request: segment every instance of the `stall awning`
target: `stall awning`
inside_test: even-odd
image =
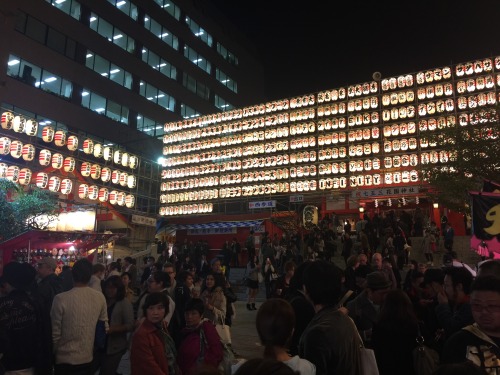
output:
[[[248,220],[244,221],[233,221],[215,222],[196,224],[176,224],[168,225],[169,227],[174,228],[178,230],[189,229],[201,229],[224,228],[245,228],[258,226],[262,224],[263,220]]]
[[[12,250],[25,248],[38,249],[47,249],[60,248],[65,249],[73,246],[81,253],[88,251],[110,241],[117,234],[109,233],[97,233],[75,232],[44,231],[36,230],[30,230],[6,241],[0,243],[0,250]]]

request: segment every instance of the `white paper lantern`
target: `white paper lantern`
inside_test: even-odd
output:
[[[133,175],[129,175],[127,179],[127,186],[131,189],[136,187],[136,177]]]
[[[101,179],[103,182],[107,182],[110,181],[111,177],[111,169],[107,167],[103,167],[101,173]]]
[[[125,193],[123,192],[118,192],[117,197],[117,204],[120,206],[124,206],[125,204]]]
[[[20,169],[16,166],[9,166],[7,169],[7,173],[6,178],[11,181],[14,182],[18,182]]]
[[[2,114],[1,121],[1,125],[2,129],[8,130],[12,129],[14,117],[13,113],[9,112],[3,112]]]
[[[6,178],[7,174],[8,165],[4,163],[0,163],[0,178]]]
[[[60,147],[65,145],[67,140],[67,134],[66,132],[62,130],[59,130],[55,132],[54,139],[54,143],[56,146],[60,146]]]
[[[128,167],[129,165],[130,155],[126,152],[125,151],[122,155],[121,159],[121,163],[123,167]]]
[[[28,185],[31,181],[32,173],[30,169],[26,168],[22,168],[19,172],[19,183],[22,185]]]
[[[122,154],[124,153],[120,150],[115,150],[113,156],[113,160],[115,164],[120,164],[122,159]]]
[[[86,184],[81,184],[79,185],[78,194],[80,199],[84,199],[88,198],[89,188],[90,187]]]
[[[83,143],[83,150],[85,154],[93,154],[94,144],[93,140],[89,139],[85,139]]]
[[[44,172],[38,172],[36,178],[36,186],[43,189],[47,187],[48,182],[49,178],[48,179],[48,174]]]
[[[107,161],[111,161],[113,157],[113,148],[109,146],[105,146],[104,149],[103,154],[103,158]]]
[[[76,151],[78,148],[79,141],[77,136],[73,135],[72,135],[67,138],[67,146],[68,150],[72,151]]]
[[[42,149],[39,154],[39,164],[43,166],[47,166],[50,164],[52,155],[50,151],[46,149]]]
[[[49,126],[45,126],[42,131],[42,138],[44,142],[52,142],[54,137],[54,131],[53,127]]]
[[[49,178],[48,187],[49,190],[54,192],[58,192],[60,188],[61,180],[59,177],[55,176],[52,176]]]
[[[120,179],[120,174],[122,173],[118,170],[113,170],[111,176],[111,180],[113,184],[118,184]]]
[[[135,155],[130,155],[129,162],[129,167],[132,169],[136,169],[138,166],[139,161],[137,156]]]
[[[91,185],[90,187],[89,185],[89,189],[88,198],[91,200],[96,200],[98,199],[98,195],[99,189],[96,185]]]
[[[119,178],[119,184],[122,186],[127,186],[128,177],[128,173],[124,172],[121,172]]]
[[[100,188],[98,194],[98,200],[101,202],[105,202],[108,200],[109,196],[109,192],[107,188]]]
[[[64,157],[60,153],[56,153],[52,155],[51,166],[56,169],[61,169],[63,166],[64,161]]]
[[[25,129],[26,124],[26,120],[24,117],[20,116],[15,116],[13,122],[13,130],[18,133],[23,133]]]
[[[90,175],[92,178],[93,179],[99,179],[101,175],[101,166],[97,164],[92,164],[91,169]]]
[[[94,148],[93,153],[94,157],[98,158],[102,158],[103,156],[103,145],[99,143],[96,143],[94,146]]]
[[[22,142],[15,140],[11,142],[10,149],[10,154],[12,157],[17,159],[21,157],[22,155],[22,150],[23,146]]]
[[[0,140],[0,155],[8,155],[10,151],[11,139],[6,137],[1,137]]]
[[[35,147],[31,144],[24,144],[22,148],[22,156],[25,161],[31,161],[34,159],[35,153]]]
[[[37,134],[38,128],[38,123],[36,120],[32,119],[28,119],[26,122],[25,129],[25,133],[29,136],[34,136]]]
[[[109,197],[108,195],[109,202],[113,205],[117,204],[117,202],[118,192],[115,190],[113,190],[109,192]]]
[[[125,199],[125,203],[126,207],[131,208],[133,208],[135,204],[135,199],[134,195],[126,195]]]
[[[76,163],[74,158],[72,157],[66,157],[64,160],[63,164],[63,168],[65,172],[73,172],[75,169]]]
[[[61,186],[60,190],[62,194],[68,195],[71,194],[72,190],[73,184],[72,180],[68,179],[63,179],[61,182]]]
[[[81,166],[80,171],[82,175],[82,176],[86,177],[90,176],[91,168],[91,163],[87,162],[83,162]]]

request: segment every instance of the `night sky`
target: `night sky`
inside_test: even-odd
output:
[[[355,1],[309,0],[300,2],[280,0],[210,0],[216,7],[233,21],[257,47],[265,69],[266,95],[265,100],[271,100],[320,91],[344,85],[369,81],[375,71],[382,72],[382,78],[500,54],[500,0],[479,0],[473,1],[455,0],[385,1],[363,0]]]

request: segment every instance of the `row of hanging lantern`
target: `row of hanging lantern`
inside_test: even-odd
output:
[[[197,190],[193,191],[176,193],[166,194],[160,194],[160,204],[170,203],[174,203],[192,201],[216,199],[219,197],[219,189],[208,189],[204,190]]]
[[[304,107],[317,104],[316,103],[316,97],[313,93],[308,95],[304,95],[299,97],[293,98],[290,99],[290,103],[289,105],[291,109],[296,108]]]
[[[416,123],[414,122],[410,122],[406,123],[402,123],[389,125],[384,126],[382,131],[384,137],[390,137],[411,134],[415,134],[416,132]],[[358,137],[355,139],[359,141]]]
[[[456,85],[458,94],[471,93],[477,90],[478,91],[485,89],[492,89],[494,86],[496,81],[497,85],[500,85],[500,74],[497,74],[495,79],[493,75],[482,76],[475,78],[471,78],[467,80],[463,81],[458,81]]]
[[[444,117],[442,116],[440,117],[425,119],[420,120],[418,124],[419,130],[420,132],[433,131],[437,129],[443,129],[447,127],[451,127],[455,126],[456,122],[456,116],[450,116]]]
[[[112,161],[117,164],[134,169],[138,167],[139,160],[137,156],[128,153],[121,150],[114,150],[109,146],[105,146],[90,139],[85,139],[82,146],[84,154],[92,155],[97,158],[103,158],[107,161]],[[27,119],[22,116],[16,116],[10,112],[2,112],[1,125],[2,129],[7,130],[13,129],[16,133],[25,133],[30,136],[35,136],[38,132],[38,123],[32,119]],[[53,143],[59,147],[67,146],[69,151],[77,151],[79,144],[79,140],[77,136],[73,135],[68,135],[66,131],[62,130],[54,130],[53,126],[45,125],[42,130],[42,140],[47,143],[55,142]]]
[[[460,113],[458,117],[459,124],[462,126],[471,125],[476,125],[480,123],[482,124],[487,123],[498,123],[498,115],[495,109],[487,109],[479,111],[472,113]]]
[[[457,77],[462,77],[460,76],[478,74],[485,72],[489,72],[493,70],[493,63],[491,59],[487,58],[482,60],[477,60],[473,62],[461,63],[456,65],[455,69],[455,73]],[[495,57],[495,66],[496,70],[500,70],[500,57]]]
[[[128,208],[133,208],[135,204],[135,196],[121,191],[111,190],[102,187],[98,187],[97,185],[80,184],[78,188],[78,195],[80,199],[98,200],[101,202],[108,202],[113,205],[124,206]]]
[[[467,97],[462,96],[457,98],[457,106],[459,110],[469,109],[467,108],[473,109],[478,107],[482,107],[488,105],[492,105],[496,104],[497,100],[496,94],[493,92],[486,93],[481,93],[476,95],[472,95]],[[499,101],[500,99],[500,93],[499,95]]]
[[[195,204],[175,206],[160,207],[159,214],[163,216],[168,216],[188,214],[209,213],[213,211],[213,204],[209,203],[203,204]]]

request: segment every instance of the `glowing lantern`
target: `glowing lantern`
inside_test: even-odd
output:
[[[12,129],[14,117],[13,113],[9,112],[3,112],[1,118],[1,125],[2,129],[8,130]]]
[[[135,199],[134,195],[126,195],[125,199],[125,203],[126,207],[130,208],[134,207],[135,203]]]
[[[25,133],[29,136],[34,136],[37,134],[38,128],[38,124],[36,120],[32,119],[28,119],[26,122],[25,127]]]
[[[62,155],[60,153],[56,153],[52,155],[51,163],[52,167],[56,169],[61,169],[63,166],[64,159]]]
[[[19,174],[20,170],[19,167],[15,166],[9,166],[7,169],[6,178],[11,181],[14,182],[18,182]]]
[[[127,179],[127,186],[131,189],[136,187],[136,177],[133,175],[129,175]]]
[[[111,176],[111,180],[113,184],[118,184],[120,180],[120,176],[121,172],[118,170],[113,170]]]
[[[66,132],[62,130],[59,130],[55,132],[54,139],[54,143],[55,145],[60,147],[65,145],[66,144],[67,136]]]
[[[135,155],[130,155],[129,162],[129,167],[132,169],[136,169],[138,167],[138,163],[139,161],[137,156]]]
[[[39,161],[40,165],[44,166],[48,166],[50,164],[52,155],[50,151],[46,149],[42,149],[39,154]]]
[[[94,149],[94,144],[93,140],[89,139],[85,139],[83,143],[83,150],[85,154],[92,154]]]
[[[54,137],[54,131],[53,127],[49,126],[45,126],[42,131],[42,138],[44,142],[52,142]]]
[[[22,168],[19,172],[19,183],[22,185],[27,185],[29,184],[31,180],[32,174],[31,170],[27,168]]]
[[[8,168],[7,164],[3,163],[0,163],[0,178],[6,178],[7,174],[7,170]]]
[[[101,173],[101,179],[103,182],[107,182],[110,181],[111,177],[111,169],[107,167],[103,167]]]
[[[0,155],[8,155],[10,151],[11,142],[12,142],[10,138],[5,137],[1,137],[0,140]]]
[[[99,188],[95,185],[91,185],[90,187],[89,185],[89,189],[88,198],[91,200],[97,200],[98,198]]]
[[[26,124],[26,120],[24,117],[20,116],[15,116],[13,122],[13,130],[18,133],[23,133],[25,129]]]
[[[35,153],[35,147],[31,144],[24,144],[22,148],[22,156],[25,161],[31,161],[34,159]]]
[[[68,137],[67,142],[67,146],[68,150],[73,151],[77,150],[79,142],[78,137],[73,135],[72,135]]]
[[[11,142],[10,147],[10,155],[13,157],[17,159],[21,157],[22,153],[23,144],[19,141],[15,140]]]
[[[99,179],[101,175],[101,166],[97,164],[92,164],[91,168],[90,175],[92,178],[93,179]]]
[[[120,164],[121,162],[123,152],[120,150],[115,150],[113,156],[113,160],[115,164]]]
[[[121,159],[121,163],[123,167],[128,167],[129,165],[130,155],[127,153],[125,151],[122,155]]]
[[[123,192],[118,192],[117,197],[117,204],[120,206],[124,206],[125,204],[125,193]]]
[[[98,200],[101,202],[105,202],[107,201],[109,196],[109,192],[107,188],[100,188],[98,194]]]
[[[87,162],[83,162],[81,166],[80,171],[82,175],[82,176],[86,177],[90,176],[91,167],[91,163]]]
[[[109,146],[105,146],[104,149],[103,154],[103,158],[107,161],[111,161],[113,156],[113,148]]]
[[[87,184],[81,184],[79,185],[78,194],[80,199],[84,199],[88,198],[89,188]]]
[[[74,158],[72,157],[66,157],[64,160],[63,164],[63,168],[65,172],[73,172],[75,168],[76,163]]]
[[[61,193],[67,195],[71,193],[72,191],[73,184],[71,180],[69,179],[64,179],[61,181],[61,185],[60,189]]]
[[[94,147],[93,152],[94,157],[98,158],[102,158],[104,153],[102,144],[98,143],[95,143]]]
[[[38,172],[36,178],[36,186],[43,189],[47,187],[48,182],[49,178],[48,179],[48,174],[44,172]]]
[[[109,192],[109,198],[108,196],[109,202],[113,205],[115,205],[117,203],[117,199],[118,193],[116,190],[111,190],[113,191]]]
[[[59,177],[55,176],[51,176],[49,179],[48,185],[48,189],[51,191],[55,192],[59,191],[61,182],[61,180]]]

